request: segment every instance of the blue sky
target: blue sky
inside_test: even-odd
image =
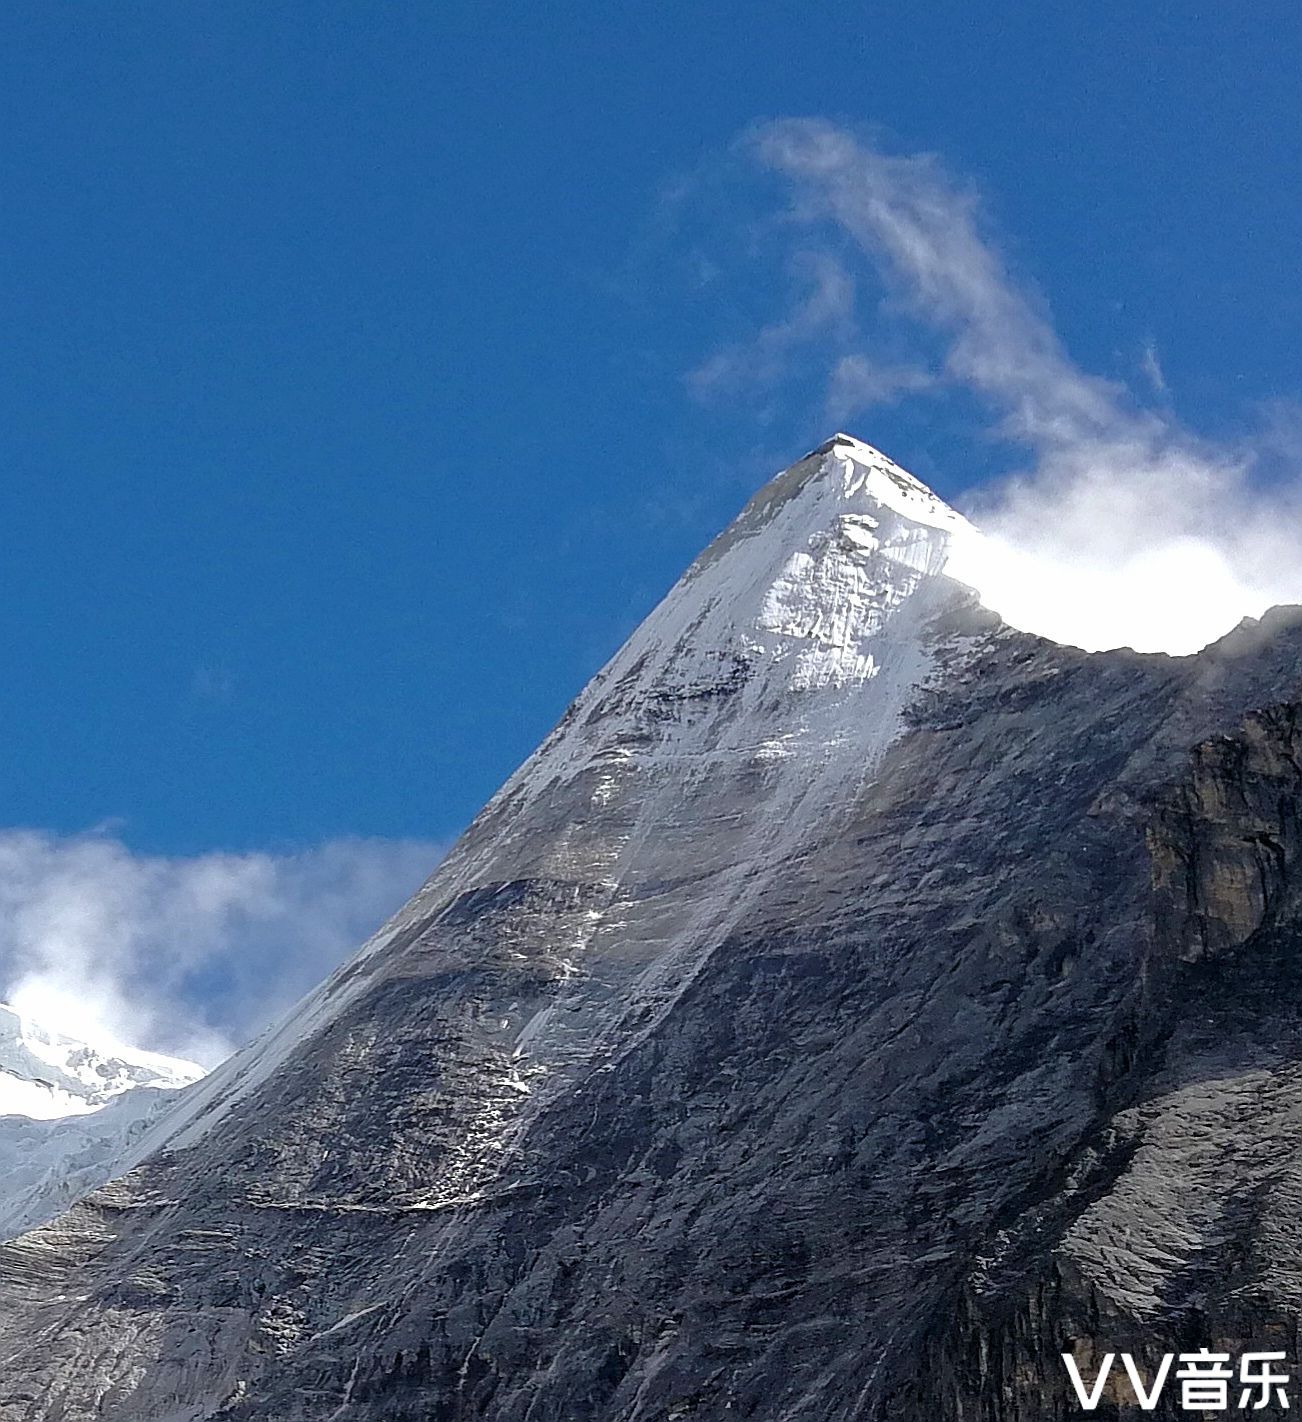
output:
[[[296,863],[337,841],[397,845],[392,880],[368,878],[359,923],[411,885],[416,860],[463,826],[696,552],[771,471],[843,423],[952,496],[1020,466],[1026,455],[972,389],[904,387],[832,421],[824,336],[896,371],[926,370],[938,337],[899,317],[898,291],[848,333],[819,326],[759,370],[755,342],[802,310],[829,251],[865,295],[883,274],[851,251],[791,238],[782,193],[741,136],[778,117],[819,114],[895,154],[937,153],[950,191],[980,195],[982,230],[1078,365],[1201,436],[1230,442],[1279,418],[1302,389],[1302,105],[1297,96],[1302,14],[1295,6],[961,4],[383,4],[59,5],[11,0],[0,16],[0,291],[3,301],[0,522],[0,822],[81,854],[95,835],[153,865],[225,854]],[[210,1002],[216,956],[185,991]],[[723,383],[700,372],[742,353]]]

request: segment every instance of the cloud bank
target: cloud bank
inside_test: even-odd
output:
[[[779,361],[807,356],[813,338],[826,339],[833,355],[825,405],[838,424],[900,394],[967,392],[989,413],[989,432],[1027,452],[1026,467],[999,487],[983,489],[963,503],[989,538],[954,569],[1014,626],[1092,650],[1121,646],[1179,654],[1192,652],[1275,603],[1302,601],[1302,503],[1295,478],[1269,480],[1263,475],[1283,446],[1276,436],[1226,447],[1201,438],[1170,413],[1166,378],[1150,342],[1139,369],[1161,409],[1148,408],[1126,387],[1081,370],[1064,348],[1040,300],[1011,271],[988,232],[980,202],[934,156],[889,154],[870,139],[820,120],[787,120],[761,126],[743,144],[749,157],[784,183],[790,208],[781,216],[800,264],[822,276],[791,314],[766,326],[752,346],[726,349],[689,378],[697,390],[726,374],[735,380],[758,371],[770,386],[780,380]],[[939,348],[938,368],[879,361],[871,350],[846,350],[845,333],[862,329],[862,286],[882,291],[894,322],[913,326],[921,347]]]
[[[442,856],[443,846],[418,841],[339,839],[296,853],[211,853],[193,857],[135,855],[120,839],[101,834],[68,837],[18,830],[0,832],[0,970],[5,1001],[44,1024],[79,1036],[119,1041],[213,1064],[265,1026],[331,971],[422,883]]]

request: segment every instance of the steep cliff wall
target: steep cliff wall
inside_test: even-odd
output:
[[[1099,1120],[1069,1160],[992,1238],[991,1257],[969,1273],[907,1373],[872,1415],[991,1422],[1055,1422],[1084,1415],[1059,1355],[1070,1351],[1091,1379],[1106,1353],[1132,1352],[1150,1382],[1165,1353],[1279,1350],[1296,1363],[1302,1307],[1302,1154],[1302,706],[1290,701],[1253,711],[1235,728],[1194,745],[1178,780],[1157,790],[1143,809],[1152,876],[1152,959],[1135,991],[1144,995],[1132,1043],[1101,1085]],[[1094,1415],[1103,1418],[1185,1416],[1177,1385],[1169,1383],[1155,1409],[1143,1410],[1119,1364]]]

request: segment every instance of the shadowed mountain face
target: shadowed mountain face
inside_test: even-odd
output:
[[[417,898],[285,1024],[198,1085],[146,1140],[138,1167],[51,1225],[0,1250],[0,1419],[130,1422],[624,1422],[748,1418],[772,1422],[1044,1422],[1078,1415],[1059,1354],[1293,1344],[1302,1222],[1299,917],[1302,913],[1302,621],[1277,613],[1191,658],[1082,653],[1006,629],[943,571],[953,545],[976,534],[918,483],[868,447],[838,438],[774,481],[703,556],[488,807]],[[1094,1415],[1128,1415],[1124,1382]]]

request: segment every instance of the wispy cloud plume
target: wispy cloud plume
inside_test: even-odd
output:
[[[1049,322],[1011,279],[997,251],[980,233],[977,198],[953,184],[934,156],[890,156],[834,125],[812,121],[788,121],[767,126],[754,135],[758,159],[796,184],[797,217],[807,225],[828,219],[847,232],[916,316],[949,334],[946,374],[1000,403],[1008,433],[1028,441],[1078,441],[1110,428],[1117,415],[1118,388],[1082,373],[1068,358]]]
[[[1169,389],[1155,344],[1151,340],[1145,343],[1140,363],[1140,368],[1156,396],[1164,398],[1169,394]]]
[[[840,356],[831,369],[824,406],[829,424],[839,424],[878,406],[890,404],[905,394],[926,390],[935,384],[935,377],[920,365],[883,362],[858,352]]]
[[[426,842],[343,838],[297,853],[206,854],[193,857],[139,856],[108,832],[63,838],[37,831],[0,831],[0,968],[5,998],[24,1013],[71,1034],[111,1038],[212,1064],[251,1036],[327,974],[415,890],[441,857],[442,847]]]
[[[791,203],[782,220],[806,260],[824,244],[845,274],[839,289],[855,294],[856,308],[838,312],[841,332],[864,328],[859,292],[884,290],[892,317],[913,323],[921,347],[941,343],[940,369],[934,378],[915,362],[884,365],[865,352],[836,348],[826,402],[835,423],[872,403],[873,395],[966,390],[990,411],[989,431],[1029,453],[1020,474],[968,501],[989,538],[963,569],[993,607],[1017,626],[1092,649],[1121,645],[1180,653],[1192,651],[1275,603],[1302,601],[1302,507],[1295,480],[1262,480],[1269,439],[1219,446],[1179,423],[1169,409],[1165,376],[1151,345],[1140,368],[1163,408],[1148,408],[1124,385],[1089,373],[1070,359],[1039,296],[1012,272],[988,230],[979,199],[931,155],[892,154],[865,137],[822,120],[768,123],[749,135],[745,147],[757,164],[785,181]],[[745,368],[739,347],[729,356],[735,368]]]
[[[699,398],[708,399],[747,387],[767,387],[777,384],[787,373],[790,361],[813,343],[843,342],[854,337],[856,301],[854,280],[841,262],[829,253],[807,251],[794,253],[788,264],[797,296],[789,311],[779,319],[762,327],[753,338],[716,352],[686,376],[689,387]]]

